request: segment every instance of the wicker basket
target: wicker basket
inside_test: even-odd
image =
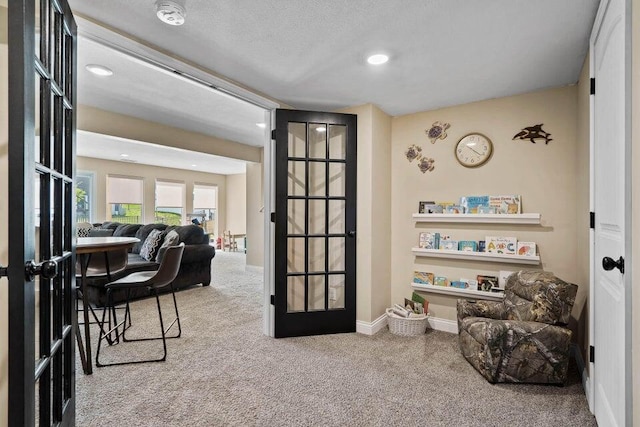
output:
[[[388,308],[386,311],[389,329],[391,333],[402,336],[417,336],[425,333],[428,322],[428,316],[412,318],[404,318],[393,313],[392,309]]]

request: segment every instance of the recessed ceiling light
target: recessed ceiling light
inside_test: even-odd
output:
[[[317,127],[316,130],[318,132],[324,132],[326,131],[326,127],[322,126],[321,127]]]
[[[175,1],[171,0],[160,0],[156,2],[157,13],[157,17],[163,22],[170,25],[177,26],[184,24],[186,15],[186,9],[182,5]]]
[[[109,76],[113,75],[113,71],[110,69],[104,66],[97,64],[88,64],[85,68],[92,73],[99,76]]]
[[[191,167],[197,167],[197,165],[196,164],[192,164]]]
[[[380,65],[386,63],[389,59],[388,55],[382,54],[375,54],[368,57],[367,60],[368,63],[374,65]]]
[[[124,153],[119,156],[124,157],[129,157],[129,155],[128,154],[124,154]]]
[[[256,124],[258,127],[263,129],[266,128],[266,124],[264,123],[256,123]]]

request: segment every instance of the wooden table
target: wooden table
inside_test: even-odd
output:
[[[82,344],[82,340],[79,325],[76,329],[76,334],[83,370],[86,375],[92,374],[90,331],[89,312],[88,313],[89,304],[86,290],[87,286],[87,270],[92,254],[101,253],[106,257],[108,252],[115,251],[128,251],[134,244],[139,242],[139,239],[130,237],[81,237],[77,239],[76,252],[81,269],[81,288],[83,305],[84,328],[86,351],[86,355]]]

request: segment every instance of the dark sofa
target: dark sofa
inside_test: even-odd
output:
[[[195,225],[175,226],[168,226],[164,224],[123,224],[115,222],[106,222],[101,224],[95,224],[91,234],[110,235],[117,237],[136,237],[141,241],[135,244],[128,255],[128,264],[124,270],[112,274],[111,280],[116,280],[133,272],[157,270],[159,266],[158,262],[146,260],[140,256],[140,250],[145,240],[153,229],[165,231],[175,230],[180,238],[179,243],[186,243],[179,271],[173,285],[176,290],[190,286],[200,284],[207,287],[211,281],[211,261],[215,255],[215,248],[209,245],[209,238],[201,227]],[[104,276],[88,277],[87,297],[92,304],[99,306],[104,306],[106,302],[106,293],[104,286],[109,280]],[[114,303],[123,302],[126,298],[125,293],[121,291],[113,293]],[[148,296],[148,292],[144,289],[137,289],[131,298],[139,298]]]

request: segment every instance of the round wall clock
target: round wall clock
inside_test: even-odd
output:
[[[455,148],[455,155],[460,164],[466,167],[477,167],[482,165],[490,159],[493,151],[493,146],[491,140],[485,136],[479,133],[472,133],[462,137],[457,144]]]

